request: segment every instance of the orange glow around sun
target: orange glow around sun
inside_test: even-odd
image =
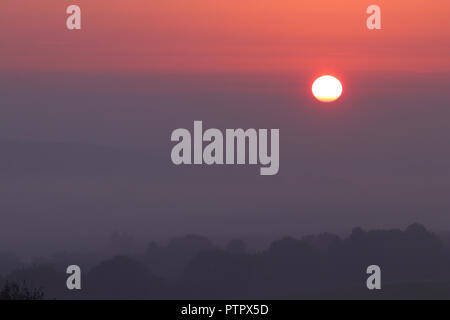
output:
[[[322,102],[332,102],[336,100],[341,96],[343,89],[341,82],[336,78],[329,75],[325,75],[320,77],[315,80],[312,86],[312,93],[316,99]]]

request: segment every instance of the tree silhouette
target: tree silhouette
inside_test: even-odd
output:
[[[41,300],[44,298],[44,294],[41,288],[37,289],[37,288],[30,289],[24,281],[22,286],[18,285],[17,283],[13,282],[6,281],[0,291],[0,300]]]

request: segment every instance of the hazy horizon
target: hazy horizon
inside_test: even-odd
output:
[[[34,73],[3,73],[0,77],[1,114],[0,119],[0,146],[4,151],[0,160],[3,218],[0,227],[1,241],[8,249],[32,247],[39,248],[104,237],[114,231],[128,232],[133,235],[161,238],[192,233],[225,238],[273,238],[278,236],[323,232],[347,233],[352,227],[377,228],[403,227],[417,221],[438,232],[450,229],[448,189],[450,155],[447,146],[450,93],[445,89],[450,80],[449,73],[369,73],[342,73],[345,94],[333,105],[321,105],[310,96],[311,74],[232,74]],[[170,133],[178,127],[192,130],[193,120],[202,120],[205,128],[280,128],[280,172],[275,176],[259,177],[259,166],[200,167],[172,165]]]

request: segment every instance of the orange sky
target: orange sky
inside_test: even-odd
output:
[[[0,0],[0,70],[8,71],[226,71],[361,70],[450,71],[450,1],[438,0],[407,0],[381,1],[348,0],[344,1],[328,0],[303,1],[295,0],[148,0],[71,0]],[[72,3],[82,7],[82,31],[68,31],[65,27],[65,8]],[[378,4],[382,10],[382,31],[370,31],[365,28],[366,9],[369,4]]]

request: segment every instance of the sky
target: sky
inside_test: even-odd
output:
[[[30,251],[51,250],[78,242],[91,247],[94,240],[118,231],[147,238],[196,233],[217,237],[259,238],[322,232],[349,232],[352,227],[379,228],[404,227],[417,221],[435,230],[450,230],[449,169],[450,42],[450,3],[436,0],[358,1],[317,0],[306,3],[288,0],[209,1],[205,0],[137,1],[0,0],[0,183],[0,248]],[[280,173],[271,177],[260,177],[258,167],[174,167],[170,160],[170,133],[177,128],[192,128],[193,120],[202,120],[205,128],[280,128]],[[343,96],[334,103],[325,105],[314,100],[311,94],[311,82],[320,74],[334,74],[343,82]],[[77,3],[82,8],[82,31],[66,30],[66,6]],[[366,8],[373,2],[381,6],[382,30],[366,30]]]
[[[25,0],[3,0],[0,6],[0,36],[2,49],[0,53],[0,70],[17,71],[115,71],[125,72],[170,71],[223,72],[317,70],[327,69],[350,70],[448,71],[450,67],[448,59],[450,34],[449,3],[441,0],[417,0],[377,1],[349,0],[345,1],[323,0],[304,2],[293,0],[275,1],[271,0],[223,1],[194,0],[190,1],[176,0],[171,1],[111,0],[82,1],[46,0],[31,3]],[[71,32],[65,29],[66,7],[76,3],[82,8],[82,31]],[[373,32],[366,29],[366,9],[371,3],[381,6],[382,30]]]

